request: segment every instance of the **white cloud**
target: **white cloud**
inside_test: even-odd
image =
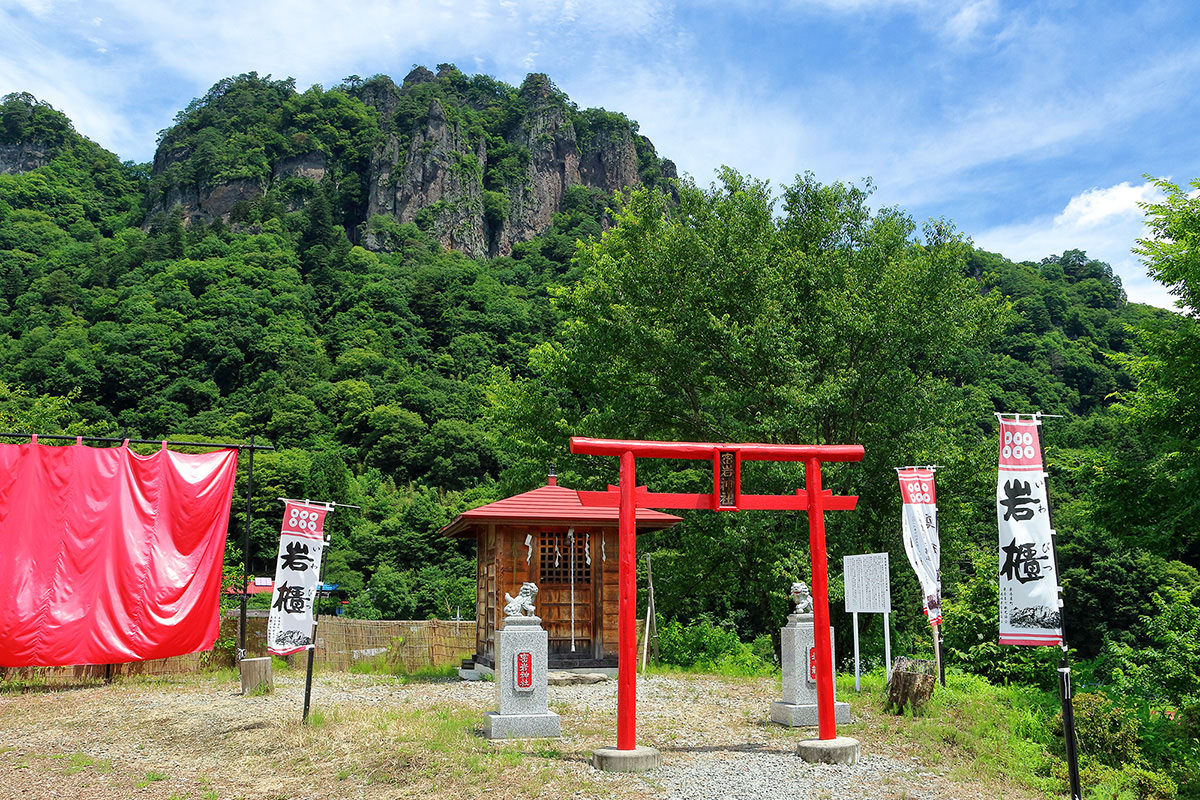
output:
[[[1140,204],[1158,202],[1164,198],[1163,192],[1149,182],[1135,187],[1126,181],[1108,188],[1093,188],[1071,198],[1066,208],[1054,220],[1055,226],[1080,230],[1092,229],[1101,225],[1116,224],[1133,219],[1142,220],[1143,212]]]
[[[692,0],[698,3],[726,9],[734,5],[745,13],[799,16],[803,14],[821,14],[853,21],[868,15],[878,18],[888,14],[910,16],[921,28],[934,32],[957,46],[963,46],[979,38],[983,31],[1002,19],[998,0],[786,0],[782,3],[777,0]]]
[[[965,4],[948,16],[943,25],[945,31],[952,39],[961,44],[971,40],[986,27],[999,19],[999,12],[995,0],[976,0]]]
[[[1014,224],[991,228],[973,236],[976,246],[989,251],[997,252],[1014,261],[1034,261],[1072,249],[1083,250],[1092,258],[1107,262],[1120,277],[1129,300],[1170,309],[1175,309],[1174,299],[1163,286],[1149,277],[1140,261],[1131,251],[1138,239],[1149,235],[1139,203],[1160,201],[1164,197],[1160,190],[1148,183],[1137,185],[1124,182],[1109,187],[1089,189],[1071,198],[1064,209],[1057,214]]]
[[[16,5],[31,14],[41,17],[47,15],[55,5],[54,0],[17,0]]]
[[[251,70],[277,78],[294,77],[301,89],[317,82],[329,86],[348,74],[389,74],[399,81],[413,63],[433,64],[456,60],[518,84],[527,71],[546,71],[556,78],[589,54],[612,51],[662,29],[671,8],[661,0],[626,0],[618,5],[602,0],[375,0],[343,5],[314,0],[269,0],[248,4],[240,0],[216,0],[204,6],[136,0],[17,0],[15,5],[0,4],[0,28],[7,45],[0,49],[0,93],[25,90],[67,112],[80,130],[126,158],[149,159],[157,130],[168,124],[173,114],[220,79]],[[171,108],[151,107],[154,101],[170,97]]]

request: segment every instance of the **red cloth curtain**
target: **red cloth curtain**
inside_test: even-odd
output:
[[[238,453],[231,448],[193,456],[164,449],[143,457],[124,447],[47,446],[35,443],[0,447],[0,666],[38,666],[118,663],[168,657],[211,648],[219,633],[218,605],[223,556]]]

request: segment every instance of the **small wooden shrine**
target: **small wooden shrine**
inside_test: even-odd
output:
[[[553,669],[617,666],[618,574],[618,508],[584,507],[576,491],[557,484],[556,476],[550,475],[545,486],[462,513],[441,531],[447,536],[476,538],[477,549],[476,663],[495,668],[497,627],[503,627],[505,593],[516,597],[524,581],[537,584],[536,612],[549,636],[548,666]],[[640,507],[635,518],[638,532],[669,528],[681,521],[680,517]]]

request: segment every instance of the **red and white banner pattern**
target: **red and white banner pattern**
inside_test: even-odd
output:
[[[268,652],[275,655],[288,655],[308,648],[311,643],[314,614],[314,601],[319,582],[324,543],[323,529],[325,516],[330,509],[326,505],[286,500],[276,567],[273,600],[268,620],[267,636]]]
[[[922,589],[924,610],[932,626],[941,624],[940,546],[938,533],[935,482],[933,469],[910,467],[898,470],[902,499],[902,527],[904,547],[909,561],[917,575]]]
[[[1047,492],[1038,432],[1040,421],[1001,420],[1000,431],[1001,439],[996,497],[999,534],[999,643],[1018,645],[1060,645],[1062,641],[1061,613]]]

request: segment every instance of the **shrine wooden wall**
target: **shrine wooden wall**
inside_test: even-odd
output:
[[[531,581],[540,587],[535,604],[549,638],[551,668],[616,664],[618,601],[618,536],[615,528],[554,526],[544,527],[491,524],[477,528],[477,661],[494,667],[497,627],[502,625],[506,593],[516,597],[523,582]],[[573,569],[569,530],[575,537]],[[573,595],[570,577],[575,576]]]

